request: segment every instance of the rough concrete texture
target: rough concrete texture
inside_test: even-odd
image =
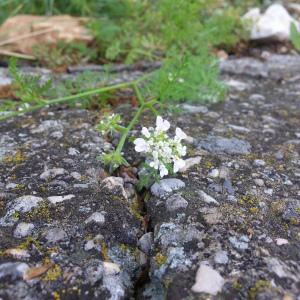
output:
[[[191,105],[185,106],[180,114],[169,118],[171,124],[180,126],[194,141],[188,145],[188,156],[202,158],[178,177],[180,184],[173,185],[168,180],[161,186],[139,195],[134,191],[133,186],[121,173],[110,178],[96,157],[113,146],[95,131],[97,113],[73,109],[60,109],[42,110],[33,114],[1,123],[0,138],[0,299],[150,299],[155,300],[208,299],[300,299],[300,232],[300,159],[299,155],[300,135],[300,80],[295,67],[300,65],[300,57],[276,56],[264,62],[248,58],[227,61],[221,78],[231,86],[227,101],[204,109],[191,109]],[[128,160],[135,166],[139,160],[128,148]],[[145,117],[143,125],[152,124],[153,119]],[[254,66],[249,73],[249,61]]]

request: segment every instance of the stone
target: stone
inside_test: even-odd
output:
[[[254,165],[258,167],[265,166],[266,164],[266,162],[265,161],[260,159],[256,159],[255,161],[254,159]]]
[[[300,200],[292,199],[294,200],[289,200],[284,206],[282,216],[283,220],[291,222],[294,225],[300,225]]]
[[[209,177],[213,178],[217,178],[219,175],[219,170],[217,169],[212,169],[208,174]]]
[[[251,34],[251,39],[254,40],[267,40],[265,39],[280,41],[284,41],[289,40],[290,36],[290,26],[293,22],[299,30],[299,24],[288,12],[281,4],[272,4],[262,15],[259,8],[253,8],[248,11],[243,17],[243,19],[252,23]]]
[[[215,270],[209,266],[203,263],[202,263],[200,267],[197,272],[196,276],[195,283],[192,287],[192,291],[196,293],[207,293],[215,296],[221,291],[225,281],[221,275]]]
[[[18,262],[8,262],[0,265],[0,279],[5,279],[3,278],[9,277],[13,279],[22,278],[29,268],[29,267],[26,263]]]
[[[66,174],[68,172],[65,169],[61,168],[52,168],[54,169],[49,169],[45,171],[40,175],[40,179],[45,180],[52,179],[58,176]]]
[[[104,271],[103,263],[101,260],[95,259],[89,262],[87,267],[84,272],[86,280],[85,281],[89,284],[93,285],[102,280]]]
[[[229,124],[228,127],[233,130],[240,133],[249,133],[250,131],[251,130],[245,127],[231,124]]]
[[[75,195],[69,194],[71,195],[59,196],[52,196],[47,198],[49,202],[53,203],[51,204],[56,204],[62,202],[66,200],[69,200],[75,197]]]
[[[214,207],[213,210],[209,211],[203,215],[205,222],[210,225],[214,225],[220,223],[222,218],[222,213],[217,210]]]
[[[235,249],[240,250],[244,250],[248,249],[248,243],[249,239],[245,236],[242,236],[238,238],[235,236],[229,238],[230,243],[232,244]]]
[[[90,217],[85,220],[86,225],[87,224],[93,222],[101,224],[104,224],[105,222],[105,217],[103,213],[101,212],[94,212]]]
[[[273,257],[266,257],[265,260],[267,264],[270,271],[274,273],[280,278],[289,278],[293,280],[300,280],[295,275],[291,273],[288,266],[283,262],[277,258]]]
[[[82,177],[80,173],[76,172],[71,172],[70,175],[75,179],[79,181],[79,179],[80,181]]]
[[[25,213],[30,211],[34,208],[38,206],[43,200],[42,198],[34,196],[29,195],[25,195],[18,198],[14,200],[8,204],[7,209],[8,210],[6,214],[3,218],[0,218],[0,226],[11,226],[16,223],[16,221],[13,217],[15,213]]]
[[[47,230],[44,232],[44,236],[48,243],[55,243],[63,241],[66,241],[68,238],[67,234],[63,229],[59,228],[54,228]]]
[[[219,204],[217,200],[212,197],[204,192],[204,191],[201,190],[197,192],[200,198],[200,200],[204,201],[206,203],[210,204],[214,204],[218,205]]]
[[[176,211],[181,209],[185,209],[188,205],[188,203],[180,194],[176,194],[171,196],[167,199],[165,204],[168,211],[171,212]]]
[[[31,234],[35,226],[33,225],[35,224],[30,223],[20,222],[16,227],[14,231],[14,237],[17,238],[22,238],[27,236]]]
[[[123,178],[119,177],[115,177],[111,176],[104,179],[101,183],[101,189],[107,189],[112,192],[115,192],[116,190],[126,199],[127,199],[127,195],[125,190],[124,187],[124,182]]]
[[[264,181],[261,179],[256,178],[255,180],[254,178],[254,182],[256,185],[261,187],[264,186]]]
[[[189,158],[185,160],[185,166],[178,171],[182,173],[187,171],[194,166],[200,164],[201,160],[201,158],[202,157],[199,156],[195,157]]]
[[[116,264],[111,262],[103,262],[104,271],[106,275],[115,275],[119,274],[121,270],[119,266],[119,265]]]
[[[221,250],[217,252],[214,257],[214,261],[218,264],[227,264],[229,259],[228,260],[228,255],[227,251],[225,251]]]
[[[141,251],[148,255],[152,249],[153,243],[153,233],[151,232],[146,232],[138,241],[138,246]]]
[[[279,246],[289,244],[288,240],[282,238],[278,238],[276,239],[275,240],[277,245]]]
[[[196,105],[187,104],[183,104],[182,107],[184,110],[185,111],[189,113],[195,114],[196,113],[202,113],[204,114],[208,112],[208,108],[206,106]]]
[[[185,183],[181,180],[176,178],[166,178],[168,179],[163,179],[158,182],[154,183],[151,187],[151,193],[157,197],[161,198],[174,191],[181,189],[185,187]]]
[[[208,151],[216,154],[220,154],[224,153],[229,154],[249,154],[251,149],[251,145],[246,141],[235,138],[225,138],[223,137],[210,135],[206,138],[202,139],[198,141],[198,148],[202,148]]]

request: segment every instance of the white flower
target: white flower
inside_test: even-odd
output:
[[[178,81],[180,83],[184,83],[186,81],[182,78],[178,78],[177,82]]]
[[[148,129],[149,128],[143,127],[141,133],[142,131],[142,133],[146,138],[150,138],[151,135]]]
[[[174,161],[173,172],[176,173],[185,166],[185,161],[182,159],[175,159]]]
[[[142,132],[143,138],[137,138],[134,142],[136,151],[146,154],[147,162],[150,167],[158,171],[159,175],[161,178],[169,174],[170,167],[172,168],[174,173],[178,172],[182,168],[185,166],[185,162],[182,158],[186,153],[186,146],[182,145],[181,141],[188,136],[179,128],[176,128],[175,135],[173,138],[170,138],[166,132],[170,129],[170,123],[162,118],[163,117],[158,116],[156,120],[156,128],[149,127],[151,128],[142,127]]]
[[[167,120],[163,120],[161,116],[157,116],[156,123],[156,131],[159,132],[164,132],[168,131],[169,127],[170,129],[170,124]]]
[[[147,153],[149,151],[149,147],[146,141],[142,138],[138,138],[134,141],[135,147],[135,151],[138,152],[143,152]]]
[[[167,175],[168,175],[168,171],[166,167],[164,166],[166,165],[161,164],[159,168],[160,172],[160,176],[161,178]]]
[[[187,136],[178,126],[175,131],[176,137],[178,140],[179,141],[183,140],[184,138],[185,140]]]

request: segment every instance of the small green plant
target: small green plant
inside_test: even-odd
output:
[[[292,22],[290,26],[290,37],[292,44],[297,51],[300,52],[300,33],[297,28],[295,24]]]
[[[131,130],[139,121],[141,115],[148,111],[153,112],[156,116],[163,110],[181,101],[215,101],[223,97],[225,92],[225,88],[223,84],[218,81],[218,68],[213,58],[206,54],[196,56],[187,52],[182,58],[179,54],[172,54],[159,70],[146,74],[138,79],[123,83],[99,87],[50,100],[44,98],[44,93],[48,92],[51,86],[50,81],[41,85],[40,81],[40,77],[27,77],[19,72],[16,66],[16,62],[12,59],[10,68],[14,83],[17,88],[18,96],[21,100],[22,109],[15,105],[14,110],[0,116],[0,120],[19,115],[47,106],[65,103],[72,103],[95,95],[99,95],[118,90],[131,89],[135,96],[138,102],[137,110],[127,126],[120,126],[121,120],[119,116],[108,117],[100,123],[98,127],[101,133],[111,133],[117,131],[122,135],[114,152],[105,154],[102,158],[103,162],[110,165],[111,171],[122,165],[127,164],[123,156],[123,148]]]

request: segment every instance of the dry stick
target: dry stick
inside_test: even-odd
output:
[[[57,29],[52,28],[50,29],[42,30],[26,34],[16,37],[11,38],[3,41],[0,41],[0,46],[3,46],[14,42],[17,41],[28,38],[44,34],[54,31],[57,31]]]
[[[36,58],[34,56],[18,53],[2,49],[0,49],[0,55],[11,56],[18,58],[32,60],[36,60]]]

